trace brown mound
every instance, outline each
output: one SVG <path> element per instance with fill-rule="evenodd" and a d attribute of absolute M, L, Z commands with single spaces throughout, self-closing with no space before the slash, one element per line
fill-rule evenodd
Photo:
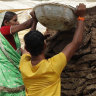
<path fill-rule="evenodd" d="M 63 71 L 61 75 L 62 85 L 62 96 L 96 96 L 96 12 L 94 10 L 90 10 L 87 12 L 89 12 L 86 17 L 85 24 L 85 30 L 83 36 L 83 40 L 82 44 L 79 49 L 75 54 L 67 65 L 65 69 Z M 50 35 L 50 37 L 46 39 L 47 45 L 47 49 L 45 54 L 46 56 L 46 58 L 52 57 L 54 55 L 60 52 L 66 45 L 67 44 L 71 41 L 74 33 L 75 28 L 74 28 L 70 30 L 65 32 L 60 32 L 54 31 L 49 29 L 48 31 Z M 96 11 L 96 8 L 95 9 Z"/>

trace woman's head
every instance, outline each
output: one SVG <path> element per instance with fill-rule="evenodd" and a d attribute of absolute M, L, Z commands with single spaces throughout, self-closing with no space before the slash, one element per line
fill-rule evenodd
<path fill-rule="evenodd" d="M 17 14 L 13 12 L 7 11 L 5 14 L 3 21 L 1 26 L 8 26 L 15 25 L 19 24 L 17 20 Z"/>

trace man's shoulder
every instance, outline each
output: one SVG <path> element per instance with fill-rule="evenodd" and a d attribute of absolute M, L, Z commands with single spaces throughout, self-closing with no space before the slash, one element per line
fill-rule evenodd
<path fill-rule="evenodd" d="M 21 63 L 27 62 L 31 60 L 31 55 L 26 53 L 27 54 L 23 54 L 21 57 L 20 62 Z"/>

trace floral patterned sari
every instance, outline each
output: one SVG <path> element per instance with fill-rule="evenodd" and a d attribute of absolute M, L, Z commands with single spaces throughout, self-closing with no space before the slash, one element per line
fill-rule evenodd
<path fill-rule="evenodd" d="M 0 96 L 25 96 L 25 90 L 21 75 L 20 71 L 19 70 L 19 64 L 21 52 L 20 49 L 20 41 L 18 37 L 18 36 L 17 32 L 15 35 L 14 33 L 14 38 L 16 43 L 17 51 L 13 48 L 3 35 L 0 32 Z M 5 13 L 1 13 L 3 14 L 0 14 L 0 24 L 1 22 L 0 26 L 1 26 Z"/>

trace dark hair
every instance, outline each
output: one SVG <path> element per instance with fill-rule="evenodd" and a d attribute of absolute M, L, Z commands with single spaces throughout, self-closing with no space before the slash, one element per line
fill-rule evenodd
<path fill-rule="evenodd" d="M 4 24 L 5 19 L 8 23 L 13 17 L 13 16 L 18 15 L 16 13 L 9 11 L 8 10 L 5 14 L 2 24 L 3 27 L 4 25 Z"/>
<path fill-rule="evenodd" d="M 26 51 L 27 49 L 28 53 L 29 51 L 32 56 L 37 56 L 42 53 L 42 52 L 44 48 L 44 37 L 42 33 L 36 30 L 37 31 L 31 31 L 24 36 L 25 45 Z"/>

